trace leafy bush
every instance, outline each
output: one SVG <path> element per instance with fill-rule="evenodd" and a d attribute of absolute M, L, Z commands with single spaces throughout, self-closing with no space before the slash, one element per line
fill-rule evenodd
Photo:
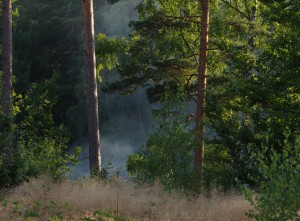
<path fill-rule="evenodd" d="M 292 137 L 290 131 L 285 134 L 284 146 L 282 147 L 280 152 L 273 149 L 273 147 L 265 146 L 261 152 L 256 153 L 254 152 L 252 156 L 255 161 L 255 165 L 260 175 L 252 178 L 257 184 L 258 189 L 258 193 L 245 188 L 246 199 L 250 202 L 254 209 L 249 211 L 248 215 L 257 220 L 269 221 L 300 220 L 300 151 L 300 136 Z"/>
<path fill-rule="evenodd" d="M 207 142 L 205 146 L 204 170 L 204 183 L 206 191 L 208 192 L 211 190 L 217 189 L 220 191 L 227 192 L 231 190 L 235 187 L 235 181 L 234 174 L 232 168 L 232 158 L 225 147 L 221 144 L 216 144 Z"/>
<path fill-rule="evenodd" d="M 166 189 L 181 188 L 187 189 L 193 186 L 193 160 L 194 138 L 193 132 L 185 122 L 185 115 L 183 111 L 182 94 L 179 93 L 175 95 L 169 94 L 166 95 L 164 105 L 156 116 L 156 122 L 153 133 L 149 137 L 146 145 L 141 147 L 140 151 L 135 154 L 129 155 L 127 163 L 127 169 L 130 175 L 138 182 L 149 182 L 151 183 L 158 180 L 164 185 Z"/>
<path fill-rule="evenodd" d="M 146 145 L 136 154 L 129 155 L 127 163 L 127 169 L 130 175 L 134 177 L 136 181 L 143 182 L 153 182 L 158 179 L 167 189 L 178 188 L 185 188 L 192 187 L 193 175 L 192 177 L 193 163 L 193 158 L 194 138 L 184 126 L 178 122 L 174 122 L 173 125 L 166 124 L 162 124 L 161 127 L 156 128 L 155 132 L 151 134 Z"/>
<path fill-rule="evenodd" d="M 56 101 L 55 97 L 49 95 L 48 91 L 49 87 L 55 87 L 55 79 L 50 79 L 38 85 L 34 84 L 24 97 L 19 96 L 15 98 L 15 104 L 14 108 L 15 112 L 14 121 L 14 125 L 12 128 L 14 137 L 13 146 L 14 153 L 11 166 L 8 170 L 4 167 L 2 159 L 3 148 L 3 144 L 0 144 L 0 175 L 1 177 L 0 186 L 9 185 L 15 185 L 31 177 L 35 177 L 46 173 L 50 175 L 55 179 L 58 179 L 65 175 L 69 170 L 68 164 L 73 164 L 77 162 L 77 159 L 81 149 L 78 146 L 76 153 L 70 156 L 66 153 L 68 141 L 68 135 L 66 129 L 61 125 L 55 127 L 52 112 L 52 108 Z M 4 136 L 2 132 L 7 128 L 0 128 L 0 136 Z M 5 121 L 5 117 L 1 114 L 0 121 Z"/>
<path fill-rule="evenodd" d="M 99 175 L 100 176 L 96 177 L 103 181 L 112 181 L 120 177 L 121 169 L 122 168 L 116 168 L 112 165 L 111 161 L 108 161 L 106 164 L 101 166 L 101 170 Z"/>

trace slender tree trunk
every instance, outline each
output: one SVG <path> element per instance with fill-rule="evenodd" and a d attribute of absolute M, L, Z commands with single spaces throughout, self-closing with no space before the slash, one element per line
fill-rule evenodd
<path fill-rule="evenodd" d="M 86 71 L 86 83 L 87 103 L 88 125 L 88 133 L 89 153 L 90 169 L 90 173 L 92 177 L 97 175 L 100 171 L 101 167 L 100 144 L 99 120 L 98 107 L 97 83 L 96 74 L 96 59 L 95 54 L 94 31 L 93 3 L 93 0 L 83 0 L 83 6 L 84 28 L 84 55 Z"/>
<path fill-rule="evenodd" d="M 200 191 L 203 192 L 203 175 L 204 153 L 204 145 L 205 139 L 204 141 L 205 127 L 205 105 L 206 83 L 207 70 L 208 50 L 208 38 L 209 16 L 209 0 L 199 0 L 201 7 L 201 13 L 200 42 L 199 46 L 200 52 L 199 59 L 198 76 L 197 99 L 196 106 L 197 104 L 196 111 L 195 119 L 196 125 L 196 143 L 194 163 L 196 178 L 199 178 L 200 186 Z"/>
<path fill-rule="evenodd" d="M 2 97 L 3 113 L 7 119 L 8 125 L 7 129 L 4 134 L 3 139 L 3 154 L 4 166 L 8 169 L 10 168 L 11 162 L 13 155 L 13 145 L 12 138 L 13 140 L 12 127 L 12 120 L 13 102 L 12 91 L 13 93 L 12 78 L 12 0 L 2 0 L 2 52 L 3 58 L 2 66 L 3 64 L 2 89 Z"/>
<path fill-rule="evenodd" d="M 250 22 L 254 23 L 252 25 L 256 22 L 257 18 L 257 14 L 258 0 L 254 0 L 254 3 L 251 9 Z M 248 43 L 251 48 L 252 52 L 254 51 L 255 47 L 255 43 L 254 39 L 255 35 L 253 34 L 251 34 L 250 38 L 249 36 L 249 41 Z M 253 26 L 252 27 L 252 31 L 254 30 Z"/>

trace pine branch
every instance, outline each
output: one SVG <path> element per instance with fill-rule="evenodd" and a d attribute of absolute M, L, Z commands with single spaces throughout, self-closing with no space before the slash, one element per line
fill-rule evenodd
<path fill-rule="evenodd" d="M 229 6 L 235 10 L 242 16 L 248 20 L 250 21 L 252 19 L 250 17 L 246 15 L 246 14 L 236 7 L 231 4 L 226 0 L 221 0 L 221 1 Z"/>

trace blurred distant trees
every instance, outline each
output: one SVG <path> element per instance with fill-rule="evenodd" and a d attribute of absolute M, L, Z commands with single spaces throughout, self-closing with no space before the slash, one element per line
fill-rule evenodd
<path fill-rule="evenodd" d="M 19 15 L 15 20 L 14 35 L 14 68 L 16 77 L 15 88 L 16 92 L 23 94 L 29 89 L 32 82 L 37 83 L 50 78 L 54 75 L 58 75 L 56 91 L 51 91 L 51 96 L 57 95 L 62 99 L 59 99 L 53 109 L 55 122 L 57 124 L 63 123 L 68 127 L 74 139 L 86 133 L 85 107 L 84 88 L 83 56 L 82 7 L 81 2 L 72 0 L 62 1 L 57 0 L 53 1 L 26 1 L 20 1 L 15 3 L 15 7 L 18 9 Z"/>

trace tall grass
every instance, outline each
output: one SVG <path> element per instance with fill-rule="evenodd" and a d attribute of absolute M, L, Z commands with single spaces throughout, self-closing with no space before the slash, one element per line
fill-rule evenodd
<path fill-rule="evenodd" d="M 154 220 L 173 221 L 219 221 L 239 221 L 250 220 L 245 216 L 245 212 L 250 209 L 248 202 L 244 200 L 242 196 L 233 194 L 222 196 L 217 194 L 213 194 L 209 197 L 187 197 L 174 193 L 167 193 L 158 185 L 147 187 L 136 187 L 134 184 L 125 182 L 110 182 L 106 183 L 90 180 L 80 180 L 76 181 L 66 180 L 55 184 L 46 178 L 39 178 L 24 184 L 1 195 L 0 214 L 0 220 L 20 220 L 27 216 L 32 218 L 29 220 L 59 220 L 79 220 L 85 217 L 94 217 L 93 211 L 97 210 L 104 211 L 112 211 L 122 216 L 130 217 L 131 220 L 135 220 L 150 221 Z M 112 218 L 106 220 L 115 220 Z"/>

